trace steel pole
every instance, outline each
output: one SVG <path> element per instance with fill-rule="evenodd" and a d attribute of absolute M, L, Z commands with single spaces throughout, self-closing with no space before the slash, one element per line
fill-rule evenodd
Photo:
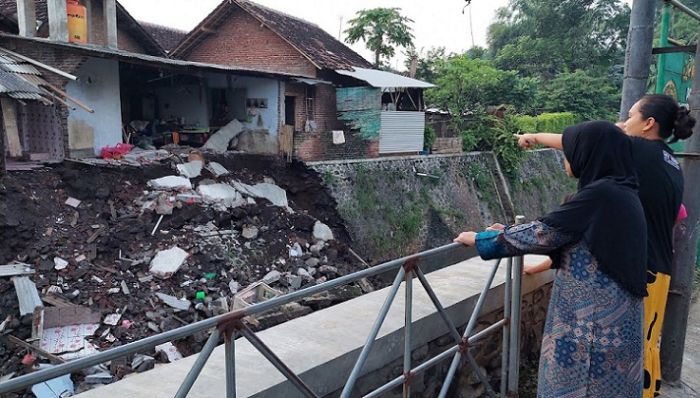
<path fill-rule="evenodd" d="M 515 256 L 512 263 L 513 279 L 512 287 L 511 308 L 510 347 L 509 354 L 508 385 L 507 389 L 509 396 L 518 397 L 518 391 L 520 354 L 520 325 L 522 297 L 522 286 L 523 256 Z M 522 224 L 524 220 L 524 216 L 518 215 L 515 220 L 516 225 Z"/>
<path fill-rule="evenodd" d="M 684 236 L 676 247 L 664 323 L 662 331 L 661 353 L 662 375 L 664 380 L 671 382 L 680 382 L 689 310 L 691 302 L 694 276 L 697 260 L 698 227 L 700 218 L 700 159 L 696 157 L 685 157 L 683 161 L 683 169 L 685 182 L 684 203 L 687 208 L 688 216 L 682 223 L 682 227 L 685 231 Z M 692 92 L 688 99 L 692 115 L 700 121 L 700 73 L 695 73 Z M 692 153 L 700 153 L 700 122 L 693 129 L 693 134 L 686 144 L 686 151 Z M 695 55 L 695 66 L 700 65 L 700 44 Z"/>

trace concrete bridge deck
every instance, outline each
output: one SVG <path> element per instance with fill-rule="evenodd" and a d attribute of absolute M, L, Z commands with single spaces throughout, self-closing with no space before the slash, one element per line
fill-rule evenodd
<path fill-rule="evenodd" d="M 386 288 L 285 323 L 258 333 L 259 337 L 296 373 L 316 392 L 322 396 L 342 388 L 388 292 Z M 444 306 L 457 325 L 465 323 L 487 278 L 493 263 L 476 258 L 468 260 L 428 274 L 427 278 Z M 148 372 L 133 375 L 115 383 L 80 394 L 81 398 L 121 397 L 126 398 L 169 398 L 173 396 L 198 356 L 194 355 L 172 363 L 159 366 Z M 236 339 L 237 392 L 239 397 L 296 397 L 300 395 L 284 377 L 243 338 Z M 403 356 L 404 298 L 403 283 L 384 324 L 364 370 L 367 374 Z M 447 331 L 422 286 L 414 279 L 413 300 L 413 337 L 415 348 L 444 335 Z M 213 352 L 189 396 L 200 398 L 225 397 L 225 367 L 223 346 L 219 346 Z M 505 260 L 501 266 L 481 313 L 487 313 L 502 308 Z M 534 276 L 526 276 L 523 281 L 523 295 L 552 280 L 552 273 L 547 272 Z M 527 261 L 539 261 L 541 256 L 528 256 Z"/>

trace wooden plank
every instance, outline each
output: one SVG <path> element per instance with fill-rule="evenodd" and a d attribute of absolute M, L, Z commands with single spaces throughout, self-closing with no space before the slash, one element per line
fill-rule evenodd
<path fill-rule="evenodd" d="M 55 364 L 65 363 L 65 360 L 38 347 L 32 345 L 12 335 L 2 336 L 2 339 L 5 343 L 21 347 L 35 352 L 41 356 L 47 359 L 51 362 Z"/>
<path fill-rule="evenodd" d="M 22 148 L 19 136 L 16 108 L 15 101 L 8 98 L 0 98 L 0 104 L 2 108 L 3 118 L 3 125 L 7 141 L 8 147 L 7 149 L 11 157 L 18 157 L 22 156 Z"/>
<path fill-rule="evenodd" d="M 61 297 L 53 295 L 47 295 L 42 298 L 43 302 L 44 302 L 53 306 L 63 308 L 72 307 L 76 305 L 72 303 L 71 302 Z"/>

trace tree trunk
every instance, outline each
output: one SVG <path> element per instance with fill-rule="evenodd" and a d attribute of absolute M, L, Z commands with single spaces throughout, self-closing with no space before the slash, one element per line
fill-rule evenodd
<path fill-rule="evenodd" d="M 655 10 L 656 0 L 634 0 L 632 7 L 625 60 L 622 98 L 620 109 L 619 120 L 627 120 L 630 107 L 645 94 L 648 80 L 652 56 Z"/>

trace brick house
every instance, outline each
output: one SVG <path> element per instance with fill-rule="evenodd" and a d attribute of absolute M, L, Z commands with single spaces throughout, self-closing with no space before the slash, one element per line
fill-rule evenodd
<path fill-rule="evenodd" d="M 69 43 L 65 0 L 0 0 L 0 50 L 6 49 L 35 62 L 48 85 L 37 89 L 53 92 L 53 102 L 49 106 L 36 102 L 12 102 L 14 108 L 4 128 L 15 128 L 25 154 L 47 154 L 50 159 L 95 156 L 101 148 L 123 142 L 125 129 L 139 121 L 150 122 L 181 132 L 211 132 L 236 118 L 249 130 L 264 138 L 263 153 L 279 153 L 280 149 L 302 160 L 373 157 L 382 154 L 416 152 L 422 149 L 423 137 L 422 89 L 431 85 L 397 75 L 372 69 L 367 61 L 316 25 L 248 1 L 225 0 L 191 32 L 187 33 L 163 26 L 138 22 L 115 0 L 80 0 L 87 10 L 87 43 Z"/>
<path fill-rule="evenodd" d="M 169 53 L 171 57 L 193 61 L 242 66 L 273 72 L 304 76 L 308 78 L 284 84 L 282 96 L 284 100 L 280 121 L 294 130 L 294 155 L 301 160 L 374 157 L 382 153 L 417 152 L 423 149 L 423 118 L 422 89 L 432 85 L 386 72 L 374 71 L 368 61 L 315 24 L 246 0 L 225 0 L 206 17 Z M 337 144 L 341 130 L 343 144 Z M 336 145 L 333 140 L 333 131 L 336 131 Z"/>

